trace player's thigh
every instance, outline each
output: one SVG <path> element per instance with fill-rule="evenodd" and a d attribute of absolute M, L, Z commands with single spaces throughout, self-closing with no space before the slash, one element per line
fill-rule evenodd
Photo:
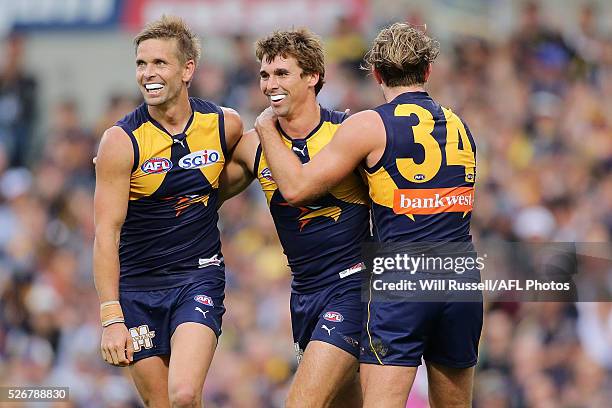
<path fill-rule="evenodd" d="M 139 360 L 129 366 L 129 370 L 140 396 L 146 407 L 155 408 L 162 408 L 169 407 L 168 388 L 169 356 L 154 356 Z"/>
<path fill-rule="evenodd" d="M 320 341 L 311 341 L 307 345 L 292 384 L 290 388 L 286 406 L 291 407 L 328 407 L 341 390 L 354 381 L 358 366 L 358 362 L 356 357 L 334 345 Z"/>
<path fill-rule="evenodd" d="M 191 322 L 186 322 L 179 325 L 174 332 L 171 339 L 171 353 L 168 377 L 168 387 L 170 400 L 178 405 L 188 405 L 192 402 L 200 405 L 203 385 L 211 363 L 217 343 L 217 336 L 210 327 L 199 323 Z"/>
<path fill-rule="evenodd" d="M 399 366 L 368 364 L 361 364 L 360 369 L 360 376 L 364 402 L 363 408 L 405 408 L 409 394 L 417 372 L 417 367 L 407 366 Z"/>
<path fill-rule="evenodd" d="M 472 405 L 472 395 L 474 372 L 474 367 L 464 368 L 454 368 L 431 362 L 426 363 L 427 368 L 429 389 L 429 399 L 431 408 L 470 408 Z"/>

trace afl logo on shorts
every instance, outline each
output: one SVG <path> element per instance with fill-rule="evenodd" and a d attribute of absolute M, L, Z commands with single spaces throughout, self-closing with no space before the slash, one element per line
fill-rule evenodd
<path fill-rule="evenodd" d="M 179 166 L 184 169 L 193 169 L 205 167 L 214 164 L 218 162 L 220 158 L 220 154 L 215 150 L 202 150 L 200 151 L 194 152 L 181 158 L 179 161 Z"/>
<path fill-rule="evenodd" d="M 149 159 L 142 164 L 141 169 L 144 173 L 149 174 L 158 174 L 168 172 L 173 166 L 172 162 L 166 158 L 155 157 Z"/>
<path fill-rule="evenodd" d="M 339 312 L 329 311 L 324 314 L 323 318 L 328 321 L 333 322 L 341 322 L 345 319 L 344 318 Z"/>
<path fill-rule="evenodd" d="M 213 300 L 209 297 L 205 295 L 196 295 L 194 298 L 194 300 L 198 302 L 207 306 L 214 306 Z"/>

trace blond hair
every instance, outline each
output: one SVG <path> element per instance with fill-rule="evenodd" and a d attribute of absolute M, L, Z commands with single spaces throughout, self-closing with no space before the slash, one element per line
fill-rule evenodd
<path fill-rule="evenodd" d="M 303 70 L 303 75 L 319 74 L 319 80 L 315 86 L 315 95 L 323 88 L 325 71 L 323 46 L 319 37 L 307 28 L 301 28 L 299 29 L 284 31 L 275 31 L 270 35 L 261 39 L 256 42 L 256 57 L 260 62 L 265 58 L 269 64 L 275 57 L 280 56 L 284 58 L 291 57 L 295 58 L 299 67 Z"/>
<path fill-rule="evenodd" d="M 374 69 L 379 73 L 384 83 L 389 87 L 406 86 L 425 83 L 425 77 L 429 64 L 435 60 L 439 53 L 439 42 L 429 37 L 422 31 L 413 26 L 403 23 L 395 23 L 379 32 L 371 48 L 365 56 L 362 68 L 370 71 Z"/>
<path fill-rule="evenodd" d="M 201 47 L 199 39 L 180 17 L 163 15 L 160 19 L 149 23 L 142 30 L 134 39 L 135 50 L 137 49 L 140 43 L 149 39 L 176 39 L 178 51 L 178 57 L 182 64 L 192 59 L 197 67 L 201 54 Z"/>

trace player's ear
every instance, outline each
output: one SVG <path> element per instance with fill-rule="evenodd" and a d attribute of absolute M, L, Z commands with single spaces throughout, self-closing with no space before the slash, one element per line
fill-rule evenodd
<path fill-rule="evenodd" d="M 372 72 L 375 79 L 379 85 L 383 83 L 382 77 L 378 71 L 376 69 L 372 68 Z"/>
<path fill-rule="evenodd" d="M 429 63 L 425 71 L 424 77 L 424 81 L 427 82 L 431 73 L 432 69 L 432 65 L 433 64 Z"/>
<path fill-rule="evenodd" d="M 186 61 L 185 66 L 184 64 L 183 78 L 182 77 L 183 82 L 190 83 L 193 77 L 195 70 L 195 62 L 193 59 L 189 59 L 191 60 Z"/>
<path fill-rule="evenodd" d="M 309 78 L 308 85 L 313 87 L 317 86 L 316 85 L 319 81 L 320 76 L 319 73 L 312 73 L 314 74 L 309 74 Z"/>

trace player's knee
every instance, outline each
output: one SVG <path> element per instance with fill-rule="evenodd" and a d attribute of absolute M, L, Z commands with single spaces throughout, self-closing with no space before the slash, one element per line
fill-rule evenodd
<path fill-rule="evenodd" d="M 320 393 L 314 392 L 303 392 L 292 386 L 285 401 L 284 408 L 293 408 L 316 407 L 328 407 L 330 404 L 332 399 L 330 395 L 324 395 Z"/>
<path fill-rule="evenodd" d="M 193 387 L 187 384 L 183 384 L 174 388 L 175 389 L 169 391 L 169 398 L 171 407 L 176 408 L 199 407 L 201 404 L 201 393 L 199 392 Z"/>

